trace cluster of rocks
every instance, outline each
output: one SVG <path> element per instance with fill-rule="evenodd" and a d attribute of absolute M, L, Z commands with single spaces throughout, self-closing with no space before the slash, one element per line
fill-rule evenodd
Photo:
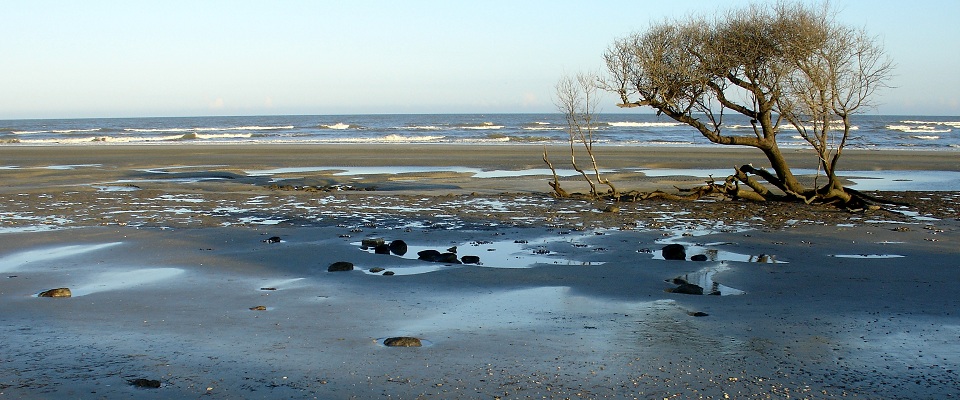
<path fill-rule="evenodd" d="M 668 244 L 661 249 L 662 256 L 666 260 L 686 260 L 686 250 L 684 246 L 680 244 Z M 690 257 L 689 261 L 700 261 L 698 262 L 708 261 L 708 257 L 703 254 L 698 254 Z"/>

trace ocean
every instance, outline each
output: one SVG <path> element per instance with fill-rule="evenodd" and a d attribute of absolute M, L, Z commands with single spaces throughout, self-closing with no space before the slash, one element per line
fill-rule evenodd
<path fill-rule="evenodd" d="M 183 144 L 310 143 L 332 144 L 343 143 L 382 143 L 513 144 L 566 143 L 569 139 L 562 114 L 410 114 L 176 117 L 0 120 L 0 146 L 39 145 Z M 960 150 L 960 117 L 863 115 L 854 117 L 854 129 L 846 148 L 868 149 Z M 594 138 L 597 145 L 627 146 L 714 146 L 691 127 L 652 114 L 632 113 L 604 114 L 596 114 L 597 127 Z M 725 124 L 728 134 L 751 135 L 751 127 L 746 117 L 728 116 Z M 782 147 L 807 146 L 791 126 L 783 125 L 779 138 Z"/>

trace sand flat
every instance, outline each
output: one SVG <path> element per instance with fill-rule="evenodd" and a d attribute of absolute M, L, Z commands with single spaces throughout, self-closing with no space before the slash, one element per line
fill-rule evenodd
<path fill-rule="evenodd" d="M 958 193 L 947 191 L 877 193 L 914 202 L 914 207 L 851 213 L 823 208 L 749 204 L 644 202 L 620 204 L 620 213 L 601 213 L 604 203 L 551 199 L 546 176 L 517 173 L 485 178 L 456 170 L 517 171 L 543 168 L 540 146 L 405 146 L 401 145 L 243 146 L 0 146 L 4 163 L 0 213 L 0 321 L 0 392 L 12 398 L 375 398 L 672 398 L 676 397 L 945 398 L 955 394 L 960 368 L 960 286 Z M 663 188 L 702 181 L 700 177 L 645 177 L 630 168 L 722 168 L 750 161 L 749 152 L 705 149 L 678 149 L 604 148 L 603 167 L 615 169 L 621 189 Z M 954 152 L 851 152 L 843 159 L 851 169 L 957 171 Z M 481 265 L 448 266 L 361 250 L 357 241 L 378 237 L 465 255 L 478 248 Z M 741 293 L 716 297 L 670 293 L 673 278 L 695 273 L 713 267 L 712 280 Z M 385 173 L 350 174 L 312 167 L 436 167 L 436 171 L 414 171 L 400 179 Z M 655 252 L 674 241 L 711 257 L 705 262 L 661 260 Z M 428 344 L 419 348 L 387 348 L 383 338 L 414 335 Z M 75 284 L 81 294 L 72 298 L 36 298 L 38 291 Z M 127 382 L 137 378 L 162 380 L 160 389 L 135 388 Z M 330 273 L 325 268 L 335 260 L 355 263 L 355 271 Z M 330 191 L 287 190 L 283 185 L 337 187 Z M 369 272 L 374 268 L 415 271 L 391 276 Z M 565 153 L 559 148 L 549 150 L 557 165 Z M 284 169 L 268 175 L 244 172 Z"/>

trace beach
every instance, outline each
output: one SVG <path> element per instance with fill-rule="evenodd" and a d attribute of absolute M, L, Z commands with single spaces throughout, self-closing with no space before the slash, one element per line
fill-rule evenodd
<path fill-rule="evenodd" d="M 0 146 L 0 274 L 0 398 L 316 398 L 320 399 L 415 398 L 956 398 L 960 367 L 960 270 L 957 172 L 956 151 L 864 150 L 845 152 L 840 169 L 855 171 L 846 181 L 872 195 L 911 204 L 853 213 L 828 207 L 717 201 L 620 203 L 551 197 L 544 148 L 568 191 L 589 190 L 569 165 L 569 147 L 556 145 L 327 144 Z M 767 165 L 759 151 L 725 148 L 602 146 L 595 151 L 602 173 L 622 190 L 670 190 L 698 185 L 741 164 Z M 463 264 L 417 260 L 420 248 L 479 257 L 479 263 Z M 363 240 L 405 241 L 407 253 L 379 254 L 363 245 Z M 794 169 L 816 170 L 810 154 L 790 149 L 785 154 Z M 668 244 L 684 245 L 687 260 L 665 260 L 660 250 Z M 387 347 L 383 341 L 393 337 L 418 337 L 421 347 Z M 69 286 L 70 298 L 37 297 L 42 290 Z M 354 264 L 352 271 L 328 272 L 328 267 L 339 260 Z M 924 189 L 871 191 L 871 184 L 883 181 L 889 186 Z M 704 295 L 679 293 L 684 283 L 702 287 Z"/>

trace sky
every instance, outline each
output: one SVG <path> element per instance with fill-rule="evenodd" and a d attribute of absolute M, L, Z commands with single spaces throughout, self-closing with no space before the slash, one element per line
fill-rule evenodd
<path fill-rule="evenodd" d="M 553 89 L 560 76 L 603 71 L 602 54 L 615 39 L 643 30 L 652 22 L 744 6 L 748 1 L 653 0 L 567 1 L 352 0 L 348 1 L 178 1 L 98 1 L 0 0 L 0 119 L 166 116 L 408 113 L 508 113 L 555 112 Z M 888 88 L 876 94 L 877 107 L 870 114 L 933 115 L 960 116 L 960 0 L 831 0 L 840 22 L 875 34 L 897 66 Z M 601 112 L 617 112 L 616 99 L 610 95 L 601 102 Z"/>

